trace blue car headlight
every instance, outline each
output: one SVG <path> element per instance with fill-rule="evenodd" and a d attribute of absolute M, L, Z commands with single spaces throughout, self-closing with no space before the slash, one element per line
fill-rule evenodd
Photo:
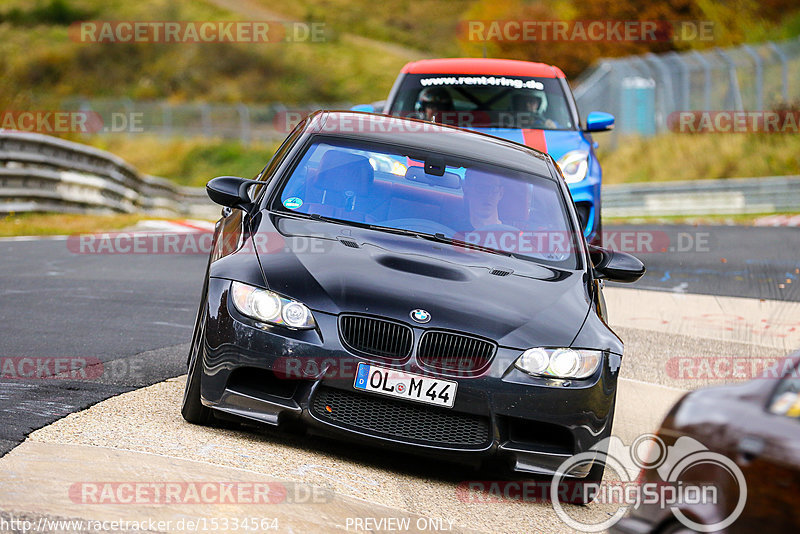
<path fill-rule="evenodd" d="M 539 347 L 526 350 L 515 362 L 515 367 L 531 375 L 547 377 L 570 379 L 579 379 L 586 378 L 595 373 L 602 361 L 603 352 L 598 350 L 562 348 L 546 348 Z"/>
<path fill-rule="evenodd" d="M 567 152 L 557 162 L 567 183 L 576 183 L 582 181 L 587 175 L 589 164 L 589 152 L 586 150 L 575 150 Z"/>
<path fill-rule="evenodd" d="M 309 308 L 300 302 L 281 296 L 269 290 L 261 289 L 239 282 L 233 281 L 231 287 L 233 303 L 239 312 L 258 321 L 285 326 L 298 329 L 307 329 L 316 327 L 313 316 Z"/>

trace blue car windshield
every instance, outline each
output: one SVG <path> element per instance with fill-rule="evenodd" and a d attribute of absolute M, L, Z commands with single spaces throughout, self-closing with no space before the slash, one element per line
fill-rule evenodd
<path fill-rule="evenodd" d="M 556 130 L 572 130 L 576 128 L 561 82 L 555 78 L 455 75 L 421 74 L 406 74 L 391 106 L 390 114 L 468 128 L 514 128 Z"/>
<path fill-rule="evenodd" d="M 466 250 L 485 249 L 568 269 L 576 269 L 577 238 L 569 223 L 564 196 L 558 184 L 551 178 L 441 155 L 408 154 L 403 150 L 380 145 L 337 140 L 319 140 L 312 142 L 280 190 L 277 209 L 383 230 L 400 230 L 455 243 Z"/>

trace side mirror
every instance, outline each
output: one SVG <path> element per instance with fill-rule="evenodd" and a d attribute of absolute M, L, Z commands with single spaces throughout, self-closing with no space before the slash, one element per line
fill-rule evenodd
<path fill-rule="evenodd" d="M 207 193 L 212 201 L 223 206 L 248 210 L 252 203 L 248 193 L 248 187 L 254 183 L 264 183 L 256 180 L 252 180 L 231 176 L 221 176 L 212 179 L 207 183 L 206 188 Z"/>
<path fill-rule="evenodd" d="M 603 112 L 593 111 L 588 114 L 586 121 L 586 131 L 592 131 L 597 132 L 610 130 L 614 128 L 615 119 L 613 115 L 608 113 Z"/>
<path fill-rule="evenodd" d="M 624 283 L 631 283 L 636 281 L 642 277 L 646 270 L 644 264 L 636 257 L 628 253 L 606 249 L 594 246 L 589 246 L 590 257 L 594 266 L 595 278 Z"/>

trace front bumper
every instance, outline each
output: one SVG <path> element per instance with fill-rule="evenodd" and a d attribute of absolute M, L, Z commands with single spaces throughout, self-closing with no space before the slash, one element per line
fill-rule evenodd
<path fill-rule="evenodd" d="M 211 277 L 209 283 L 208 312 L 202 358 L 201 395 L 203 404 L 218 411 L 276 426 L 301 421 L 310 432 L 474 464 L 498 457 L 508 462 L 513 472 L 552 475 L 562 462 L 579 452 L 585 451 L 610 434 L 617 375 L 606 361 L 593 378 L 569 382 L 534 378 L 512 367 L 521 350 L 500 347 L 489 369 L 479 376 L 461 377 L 438 373 L 440 377 L 459 382 L 454 408 L 450 409 L 388 398 L 353 389 L 356 364 L 362 360 L 385 367 L 400 367 L 407 372 L 425 375 L 438 375 L 417 365 L 413 351 L 410 359 L 402 364 L 361 357 L 347 351 L 339 340 L 336 315 L 314 312 L 318 329 L 301 331 L 260 325 L 239 314 L 229 302 L 230 281 Z M 587 475 L 590 465 L 572 474 L 576 479 Z M 423 329 L 414 327 L 415 348 Z M 361 418 L 367 405 L 373 415 Z"/>

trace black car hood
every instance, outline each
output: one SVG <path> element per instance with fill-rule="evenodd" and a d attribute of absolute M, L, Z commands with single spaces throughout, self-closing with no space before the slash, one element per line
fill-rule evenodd
<path fill-rule="evenodd" d="M 255 239 L 267 246 L 256 247 L 267 285 L 271 290 L 303 302 L 313 310 L 330 313 L 360 313 L 392 318 L 419 327 L 410 317 L 411 310 L 425 309 L 432 318 L 424 327 L 466 331 L 495 340 L 502 346 L 520 348 L 539 345 L 569 346 L 581 327 L 589 310 L 589 303 L 582 271 L 565 271 L 502 255 L 463 249 L 414 237 L 314 220 L 272 215 L 261 218 Z M 492 270 L 514 271 L 505 275 L 492 274 Z"/>

